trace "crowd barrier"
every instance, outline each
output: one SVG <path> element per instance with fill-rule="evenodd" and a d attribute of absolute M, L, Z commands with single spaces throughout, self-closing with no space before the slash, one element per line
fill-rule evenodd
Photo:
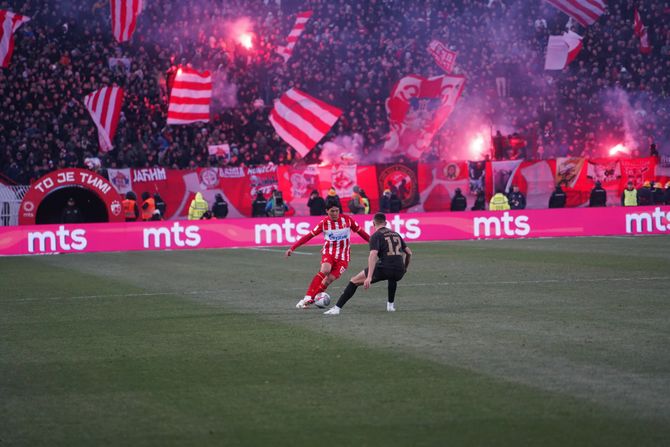
<path fill-rule="evenodd" d="M 87 252 L 200 249 L 246 247 L 287 246 L 309 231 L 321 219 L 317 217 L 286 217 L 282 218 L 254 218 L 188 221 L 166 221 L 150 222 L 19 226 L 0 229 L 0 255 L 22 255 Z M 452 240 L 593 236 L 670 234 L 670 206 L 665 206 L 629 208 L 625 207 L 525 210 L 497 212 L 445 212 L 410 214 L 393 214 L 387 216 L 391 228 L 399 233 L 409 242 L 447 241 Z M 354 217 L 369 231 L 372 227 L 371 215 Z M 357 235 L 352 235 L 352 243 L 361 243 L 362 239 Z M 321 244 L 324 238 L 316 237 L 309 243 Z"/>

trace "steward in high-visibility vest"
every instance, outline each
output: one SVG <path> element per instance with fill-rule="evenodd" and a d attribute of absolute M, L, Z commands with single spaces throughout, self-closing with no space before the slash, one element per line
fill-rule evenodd
<path fill-rule="evenodd" d="M 493 211 L 497 211 L 510 210 L 511 208 L 508 199 L 502 192 L 498 192 L 491 198 L 489 206 L 489 210 Z"/>
<path fill-rule="evenodd" d="M 627 187 L 623 192 L 621 202 L 623 206 L 637 206 L 638 204 L 637 195 L 637 191 L 634 187 L 633 182 L 628 182 Z"/>
<path fill-rule="evenodd" d="M 126 192 L 126 198 L 122 201 L 122 205 L 125 219 L 126 222 L 136 221 L 139 216 L 139 210 L 136 199 L 136 195 L 132 191 Z"/>
<path fill-rule="evenodd" d="M 142 202 L 142 220 L 146 221 L 150 221 L 156 209 L 154 198 L 146 191 L 142 193 L 143 204 Z"/>
<path fill-rule="evenodd" d="M 205 200 L 200 192 L 197 192 L 194 199 L 191 201 L 188 214 L 188 220 L 197 220 L 201 219 L 204 214 L 210 209 L 206 200 Z"/>

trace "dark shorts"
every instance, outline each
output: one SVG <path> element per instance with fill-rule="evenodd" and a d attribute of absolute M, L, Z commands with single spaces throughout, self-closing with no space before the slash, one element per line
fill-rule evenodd
<path fill-rule="evenodd" d="M 400 281 L 404 275 L 405 271 L 397 269 L 390 269 L 379 266 L 377 266 L 373 274 L 372 283 L 383 281 L 390 280 Z M 365 275 L 369 274 L 368 273 L 368 268 L 365 268 Z"/>

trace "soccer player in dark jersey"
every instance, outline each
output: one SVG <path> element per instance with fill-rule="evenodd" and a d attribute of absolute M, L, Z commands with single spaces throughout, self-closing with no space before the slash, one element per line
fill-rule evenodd
<path fill-rule="evenodd" d="M 396 308 L 394 304 L 397 282 L 401 280 L 408 268 L 412 254 L 410 249 L 399 234 L 386 227 L 386 216 L 382 213 L 376 213 L 373 220 L 375 231 L 370 238 L 369 244 L 370 250 L 368 261 L 368 267 L 353 277 L 348 284 L 335 306 L 323 313 L 330 315 L 338 315 L 345 304 L 355 293 L 358 287 L 362 284 L 367 290 L 373 282 L 388 281 L 387 311 L 394 312 Z"/>
<path fill-rule="evenodd" d="M 323 245 L 320 270 L 313 278 L 304 297 L 296 304 L 297 308 L 306 309 L 314 303 L 314 296 L 321 292 L 325 291 L 330 284 L 341 276 L 347 268 L 350 258 L 350 241 L 351 231 L 358 233 L 365 241 L 369 241 L 370 237 L 364 229 L 351 217 L 340 213 L 339 202 L 334 200 L 329 197 L 326 201 L 327 216 L 315 226 L 312 230 L 297 241 L 286 251 L 285 256 L 290 256 L 293 251 L 320 233 L 324 233 L 324 245 Z"/>

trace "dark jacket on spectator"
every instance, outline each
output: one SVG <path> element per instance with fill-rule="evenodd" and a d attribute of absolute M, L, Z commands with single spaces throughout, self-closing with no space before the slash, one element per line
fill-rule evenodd
<path fill-rule="evenodd" d="M 592 190 L 590 196 L 589 207 L 605 207 L 607 199 L 607 193 L 605 189 L 603 189 L 600 182 L 596 182 L 595 186 Z"/>
<path fill-rule="evenodd" d="M 221 219 L 227 217 L 229 211 L 227 202 L 224 199 L 222 195 L 219 192 L 215 197 L 215 201 L 213 205 L 211 211 L 214 218 Z"/>
<path fill-rule="evenodd" d="M 639 191 L 637 196 L 638 200 L 638 206 L 649 206 L 653 204 L 653 194 L 651 188 L 648 186 L 644 186 L 637 190 Z"/>
<path fill-rule="evenodd" d="M 457 188 L 452 199 L 450 209 L 452 211 L 462 211 L 466 210 L 467 206 L 467 201 L 465 196 L 461 192 L 460 188 Z"/>
<path fill-rule="evenodd" d="M 325 200 L 320 196 L 316 190 L 313 190 L 308 200 L 307 205 L 310 210 L 310 216 L 318 216 L 325 215 L 326 211 Z"/>
<path fill-rule="evenodd" d="M 252 217 L 267 217 L 266 210 L 267 201 L 260 190 L 257 194 L 255 199 L 252 203 Z"/>
<path fill-rule="evenodd" d="M 552 194 L 549 201 L 548 208 L 564 208 L 566 203 L 567 198 L 565 193 L 560 185 L 557 185 L 555 190 Z"/>

